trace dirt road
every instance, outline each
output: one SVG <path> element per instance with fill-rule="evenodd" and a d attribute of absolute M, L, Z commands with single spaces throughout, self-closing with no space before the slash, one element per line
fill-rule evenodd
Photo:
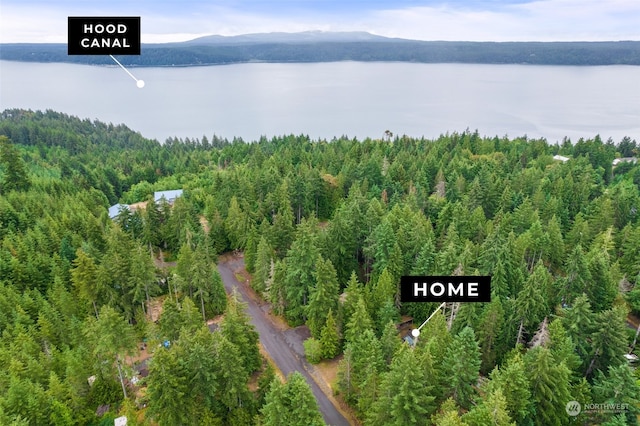
<path fill-rule="evenodd" d="M 235 288 L 248 305 L 247 312 L 260 337 L 260 342 L 278 367 L 285 376 L 294 371 L 298 371 L 305 377 L 315 396 L 324 419 L 328 425 L 337 426 L 350 425 L 347 420 L 328 398 L 308 372 L 311 368 L 301 356 L 302 338 L 295 333 L 283 333 L 267 316 L 268 305 L 260 305 L 250 294 L 246 283 L 240 283 L 236 278 L 234 271 L 242 268 L 244 263 L 243 259 L 227 257 L 219 263 L 218 267 L 226 290 L 230 292 Z"/>

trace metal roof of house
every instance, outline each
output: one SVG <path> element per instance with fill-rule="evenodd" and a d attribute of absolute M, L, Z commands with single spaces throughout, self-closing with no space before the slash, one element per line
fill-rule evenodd
<path fill-rule="evenodd" d="M 160 191 L 154 192 L 154 200 L 155 202 L 159 202 L 162 198 L 165 198 L 168 202 L 172 202 L 183 194 L 183 190 L 181 189 L 176 189 L 178 190 L 174 190 Z"/>
<path fill-rule="evenodd" d="M 126 204 L 116 204 L 108 208 L 110 218 L 113 219 L 118 216 L 118 215 L 122 209 L 127 208 L 125 209 L 129 209 L 128 205 Z"/>

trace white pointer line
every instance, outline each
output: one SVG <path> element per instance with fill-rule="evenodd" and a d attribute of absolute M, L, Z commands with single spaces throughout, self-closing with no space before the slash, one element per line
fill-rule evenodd
<path fill-rule="evenodd" d="M 138 88 L 143 88 L 145 84 L 143 80 L 139 80 L 116 59 L 113 55 L 109 55 L 128 75 L 136 81 L 136 84 Z"/>

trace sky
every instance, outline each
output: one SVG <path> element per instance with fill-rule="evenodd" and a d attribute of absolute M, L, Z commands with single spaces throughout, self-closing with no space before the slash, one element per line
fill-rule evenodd
<path fill-rule="evenodd" d="M 462 0 L 458 1 L 428 0 L 134 0 L 0 0 L 0 43 L 36 42 L 49 43 L 67 43 L 67 16 L 141 16 L 142 43 L 157 43 L 189 40 L 201 36 L 215 34 L 228 36 L 241 34 L 282 31 L 293 32 L 314 30 L 327 31 L 364 31 L 383 36 L 425 40 L 489 41 L 577 41 L 640 40 L 640 0 Z"/>

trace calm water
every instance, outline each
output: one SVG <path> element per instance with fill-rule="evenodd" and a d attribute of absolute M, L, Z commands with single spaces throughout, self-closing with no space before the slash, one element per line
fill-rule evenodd
<path fill-rule="evenodd" d="M 183 68 L 135 68 L 130 71 L 147 85 L 138 90 L 134 80 L 118 67 L 101 67 L 65 64 L 40 64 L 0 61 L 0 109 L 12 108 L 51 109 L 85 118 L 124 124 L 148 137 L 163 141 L 168 137 L 239 136 L 246 140 L 255 140 L 262 135 L 307 134 L 313 138 L 330 138 L 337 136 L 381 138 L 387 129 L 398 135 L 434 138 L 443 133 L 476 129 L 483 135 L 544 137 L 552 143 L 567 136 L 574 140 L 599 134 L 605 140 L 610 137 L 617 142 L 625 135 L 640 141 L 640 67 L 624 66 L 590 67 L 386 63 L 254 64 Z"/>

